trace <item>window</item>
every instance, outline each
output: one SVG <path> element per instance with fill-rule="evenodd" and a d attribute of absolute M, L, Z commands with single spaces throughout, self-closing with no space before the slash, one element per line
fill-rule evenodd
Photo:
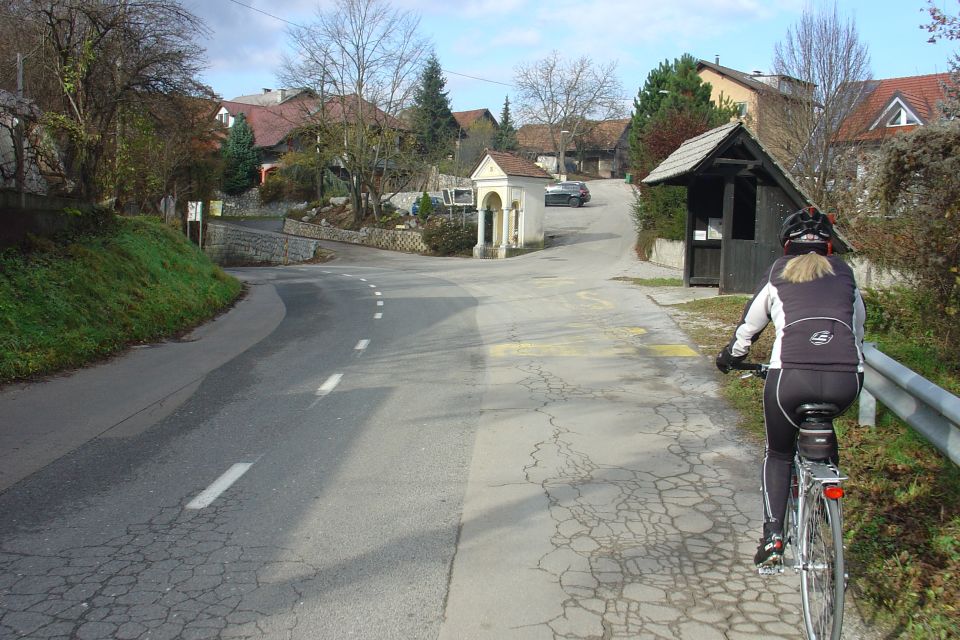
<path fill-rule="evenodd" d="M 747 115 L 748 111 L 748 102 L 736 102 L 735 105 L 737 109 L 737 115 L 739 118 L 743 118 Z"/>
<path fill-rule="evenodd" d="M 888 120 L 886 127 L 892 127 L 920 124 L 918 120 L 904 108 L 897 108 L 895 111 L 893 116 Z"/>

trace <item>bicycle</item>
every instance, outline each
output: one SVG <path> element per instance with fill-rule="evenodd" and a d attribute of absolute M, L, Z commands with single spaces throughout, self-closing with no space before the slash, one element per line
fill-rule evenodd
<path fill-rule="evenodd" d="M 842 530 L 842 482 L 848 479 L 839 470 L 836 460 L 831 459 L 836 449 L 833 419 L 839 415 L 840 408 L 830 403 L 810 403 L 799 406 L 798 413 L 802 416 L 798 437 L 784 527 L 784 561 L 780 566 L 758 568 L 761 574 L 783 573 L 785 566 L 791 566 L 800 576 L 802 609 L 806 635 L 809 640 L 840 640 L 843 619 L 844 594 L 847 580 L 844 562 Z M 769 367 L 764 364 L 740 363 L 732 368 L 750 372 L 742 377 L 753 375 L 765 379 Z M 787 548 L 792 556 L 788 562 Z"/>

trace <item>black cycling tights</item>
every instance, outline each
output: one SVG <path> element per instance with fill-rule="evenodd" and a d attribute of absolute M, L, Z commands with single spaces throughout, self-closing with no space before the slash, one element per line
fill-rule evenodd
<path fill-rule="evenodd" d="M 795 412 L 798 406 L 808 403 L 832 403 L 844 410 L 854 402 L 862 386 L 863 375 L 855 372 L 841 372 L 798 369 L 769 369 L 764 390 L 764 414 L 766 429 L 766 451 L 762 473 L 762 486 L 765 538 L 774 533 L 782 533 L 792 465 L 800 419 Z"/>

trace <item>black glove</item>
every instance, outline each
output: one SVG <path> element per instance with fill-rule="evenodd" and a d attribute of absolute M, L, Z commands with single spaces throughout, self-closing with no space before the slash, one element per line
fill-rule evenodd
<path fill-rule="evenodd" d="M 722 349 L 717 356 L 715 362 L 718 369 L 722 372 L 726 374 L 732 369 L 734 365 L 741 363 L 747 356 L 734 356 L 730 351 L 728 346 Z"/>

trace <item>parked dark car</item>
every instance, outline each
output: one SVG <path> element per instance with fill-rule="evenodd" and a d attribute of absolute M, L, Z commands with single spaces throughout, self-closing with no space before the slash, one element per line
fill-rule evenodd
<path fill-rule="evenodd" d="M 591 196 L 589 190 L 584 182 L 566 181 L 547 186 L 545 193 L 545 205 L 560 205 L 574 207 L 579 207 L 590 200 Z"/>

